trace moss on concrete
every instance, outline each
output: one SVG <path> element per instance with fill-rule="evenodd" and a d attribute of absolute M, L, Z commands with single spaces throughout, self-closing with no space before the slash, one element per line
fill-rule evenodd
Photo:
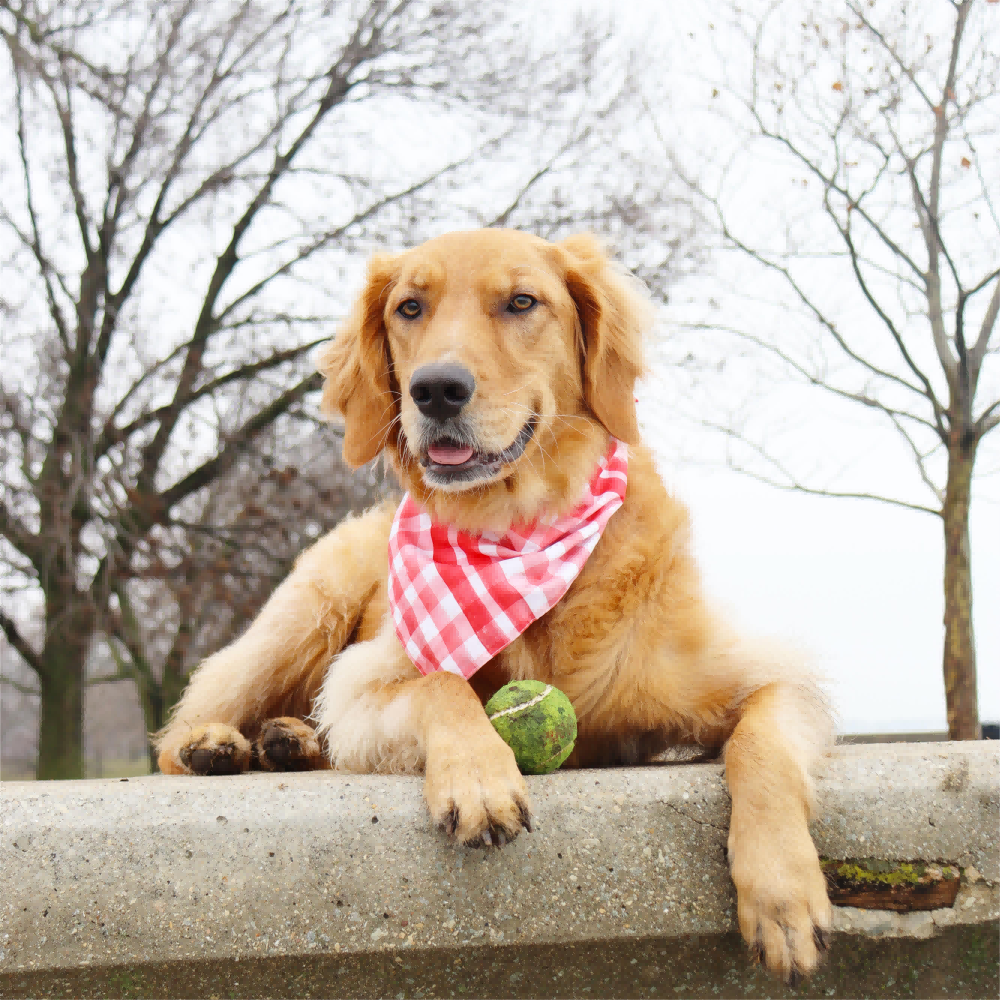
<path fill-rule="evenodd" d="M 901 862 L 870 858 L 841 860 L 821 858 L 821 866 L 828 879 L 832 879 L 840 887 L 875 888 L 902 886 L 913 886 L 943 879 L 948 881 L 960 878 L 960 869 L 956 866 L 945 864 L 935 864 L 921 861 Z"/>

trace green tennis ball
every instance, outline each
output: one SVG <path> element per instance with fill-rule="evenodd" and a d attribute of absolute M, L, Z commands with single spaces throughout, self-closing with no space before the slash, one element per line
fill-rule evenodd
<path fill-rule="evenodd" d="M 565 760 L 573 749 L 577 733 L 576 715 L 570 700 L 561 690 L 543 682 L 527 680 L 509 683 L 497 691 L 485 706 L 486 713 L 497 732 L 512 749 L 521 772 L 525 774 L 547 774 L 557 769 Z"/>

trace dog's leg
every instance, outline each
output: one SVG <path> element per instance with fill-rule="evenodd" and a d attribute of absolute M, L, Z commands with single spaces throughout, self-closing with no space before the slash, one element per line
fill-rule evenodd
<path fill-rule="evenodd" d="M 833 916 L 817 854 L 808 829 L 811 795 L 809 767 L 821 748 L 810 728 L 826 726 L 826 716 L 813 703 L 810 691 L 782 681 L 757 690 L 740 704 L 738 721 L 725 748 L 726 775 L 732 798 L 732 814 L 728 844 L 729 861 L 738 896 L 738 918 L 741 932 L 759 960 L 791 985 L 813 970 L 827 945 Z"/>
<path fill-rule="evenodd" d="M 249 745 L 244 736 L 256 737 L 266 719 L 276 716 L 302 716 L 309 710 L 330 659 L 343 648 L 374 596 L 381 596 L 386 571 L 384 555 L 392 511 L 387 506 L 346 521 L 300 556 L 288 578 L 280 585 L 242 638 L 208 658 L 193 674 L 167 725 L 156 736 L 159 768 L 165 773 L 230 773 L 246 770 L 250 763 Z"/>
<path fill-rule="evenodd" d="M 462 677 L 442 671 L 422 677 L 406 656 L 388 618 L 376 638 L 350 646 L 331 665 L 313 714 L 334 767 L 363 772 L 425 773 L 424 795 L 433 820 L 462 844 L 488 846 L 513 840 L 523 827 L 530 830 L 530 814 L 526 787 L 511 750 L 493 729 L 472 687 Z"/>

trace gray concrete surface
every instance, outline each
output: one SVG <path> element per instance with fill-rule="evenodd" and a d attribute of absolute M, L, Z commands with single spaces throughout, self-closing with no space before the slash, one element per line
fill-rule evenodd
<path fill-rule="evenodd" d="M 183 998 L 387 998 L 425 1000 L 436 997 L 573 998 L 584 1000 L 647 997 L 715 1000 L 761 998 L 878 998 L 884 1000 L 997 998 L 1000 994 L 996 925 L 963 925 L 946 928 L 932 940 L 835 935 L 828 956 L 813 976 L 795 989 L 785 987 L 748 961 L 746 948 L 737 934 L 626 938 L 565 944 L 468 945 L 437 948 L 184 961 L 29 970 L 0 975 L 0 998 L 12 998 Z"/>
<path fill-rule="evenodd" d="M 394 953 L 481 946 L 577 944 L 605 940 L 726 935 L 735 929 L 735 898 L 724 860 L 729 802 L 718 763 L 559 773 L 528 779 L 536 828 L 499 852 L 454 848 L 429 824 L 418 779 L 328 773 L 201 778 L 149 778 L 55 783 L 5 782 L 0 788 L 0 973 L 165 962 Z M 996 742 L 838 747 L 817 775 L 818 805 L 813 832 L 822 856 L 949 861 L 966 870 L 955 908 L 906 915 L 838 909 L 837 930 L 868 936 L 926 938 L 948 927 L 994 923 L 1000 915 L 1000 747 Z"/>

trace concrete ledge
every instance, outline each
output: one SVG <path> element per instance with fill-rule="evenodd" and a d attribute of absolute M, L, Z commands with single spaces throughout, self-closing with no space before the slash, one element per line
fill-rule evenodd
<path fill-rule="evenodd" d="M 499 853 L 452 848 L 428 820 L 418 779 L 328 773 L 180 779 L 160 777 L 54 783 L 8 782 L 0 786 L 0 973 L 164 962 L 394 952 L 481 945 L 552 945 L 616 939 L 729 934 L 735 930 L 735 898 L 724 859 L 729 803 L 719 764 L 701 764 L 558 773 L 529 780 L 537 828 Z M 950 862 L 966 870 L 954 909 L 899 915 L 882 911 L 837 910 L 837 929 L 858 935 L 925 938 L 954 925 L 989 924 L 1000 917 L 1000 745 L 985 743 L 839 746 L 818 774 L 818 809 L 813 831 L 821 855 Z"/>

